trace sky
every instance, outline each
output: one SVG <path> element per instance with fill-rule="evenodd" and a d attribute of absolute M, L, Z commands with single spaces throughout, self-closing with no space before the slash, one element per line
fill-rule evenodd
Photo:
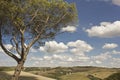
<path fill-rule="evenodd" d="M 120 41 L 119 43 L 120 37 L 120 0 L 64 0 L 70 3 L 75 3 L 77 8 L 78 14 L 79 23 L 75 26 L 73 26 L 69 25 L 64 28 L 61 29 L 61 31 L 67 32 L 56 36 L 54 40 L 46 42 L 44 46 L 40 46 L 37 50 L 33 48 L 32 47 L 26 61 L 25 66 L 29 66 L 46 67 L 68 66 L 90 66 L 109 67 L 113 67 L 120 68 Z M 15 66 L 16 64 L 16 62 L 11 58 L 4 54 L 1 48 L 0 49 L 0 66 Z M 9 48 L 12 46 L 9 44 L 8 44 L 5 46 Z"/>

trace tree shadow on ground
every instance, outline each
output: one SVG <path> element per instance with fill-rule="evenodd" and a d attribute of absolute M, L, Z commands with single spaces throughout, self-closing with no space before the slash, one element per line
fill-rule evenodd
<path fill-rule="evenodd" d="M 10 80 L 11 79 L 11 75 L 7 74 L 8 73 L 2 72 L 0 70 L 0 80 Z M 37 78 L 29 76 L 20 76 L 20 79 L 18 80 L 39 80 Z"/>

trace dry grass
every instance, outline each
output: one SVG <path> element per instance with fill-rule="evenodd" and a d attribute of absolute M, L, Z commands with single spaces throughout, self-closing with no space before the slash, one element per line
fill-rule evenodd
<path fill-rule="evenodd" d="M 79 73 L 74 73 L 67 75 L 62 76 L 61 75 L 60 80 L 91 80 L 87 77 L 86 73 L 78 72 Z"/>
<path fill-rule="evenodd" d="M 91 73 L 91 75 L 92 75 L 99 78 L 103 79 L 106 78 L 114 73 L 117 73 L 114 71 L 110 71 L 104 70 L 106 71 L 100 71 Z"/>
<path fill-rule="evenodd" d="M 56 80 L 54 79 L 45 77 L 36 75 L 30 73 L 24 72 L 22 72 L 20 78 L 20 80 Z M 13 73 L 13 71 L 3 71 L 1 72 L 0 73 L 0 80 L 10 80 L 11 76 Z"/>
<path fill-rule="evenodd" d="M 91 75 L 98 78 L 102 79 L 106 78 L 111 75 L 115 73 L 116 73 L 116 71 L 105 69 L 98 69 L 100 70 L 96 69 L 94 70 L 93 70 L 82 72 L 73 73 L 69 75 L 65 75 L 60 77 L 60 80 L 91 80 L 86 76 Z"/>

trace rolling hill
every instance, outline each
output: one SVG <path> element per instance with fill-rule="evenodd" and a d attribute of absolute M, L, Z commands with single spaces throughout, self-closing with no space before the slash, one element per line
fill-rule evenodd
<path fill-rule="evenodd" d="M 26 72 L 21 72 L 20 80 L 57 80 L 55 79 L 54 79 L 42 76 L 33 74 Z M 13 73 L 13 71 L 0 71 L 0 80 L 10 80 L 10 77 Z"/>
<path fill-rule="evenodd" d="M 85 66 L 79 67 L 81 66 L 77 66 L 75 67 L 57 67 L 53 68 L 47 67 L 26 67 L 22 73 L 21 74 L 20 80 L 120 80 L 120 68 L 109 68 L 99 67 Z M 14 73 L 13 72 L 14 68 L 12 67 L 0 67 L 0 80 L 8 80 L 10 79 L 10 75 Z"/>

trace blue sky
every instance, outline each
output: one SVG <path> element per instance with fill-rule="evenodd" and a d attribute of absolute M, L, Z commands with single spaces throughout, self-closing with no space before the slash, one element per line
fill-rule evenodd
<path fill-rule="evenodd" d="M 79 23 L 77 24 L 77 28 L 73 28 L 75 27 L 69 25 L 65 28 L 61 30 L 65 31 L 69 31 L 68 32 L 61 34 L 55 37 L 56 38 L 52 41 L 49 41 L 45 43 L 45 46 L 41 46 L 38 50 L 36 50 L 33 48 L 32 47 L 26 63 L 25 62 L 25 66 L 49 66 L 53 67 L 58 66 L 92 66 L 111 67 L 120 67 L 120 41 L 119 43 L 120 37 L 120 0 L 64 0 L 70 3 L 72 2 L 76 3 L 76 6 L 78 11 L 78 15 Z M 5 55 L 4 54 L 0 54 L 0 66 L 12 66 L 16 65 L 15 61 Z M 9 47 L 11 46 L 9 45 L 5 45 Z M 0 50 L 1 52 L 2 53 L 2 50 Z"/>

